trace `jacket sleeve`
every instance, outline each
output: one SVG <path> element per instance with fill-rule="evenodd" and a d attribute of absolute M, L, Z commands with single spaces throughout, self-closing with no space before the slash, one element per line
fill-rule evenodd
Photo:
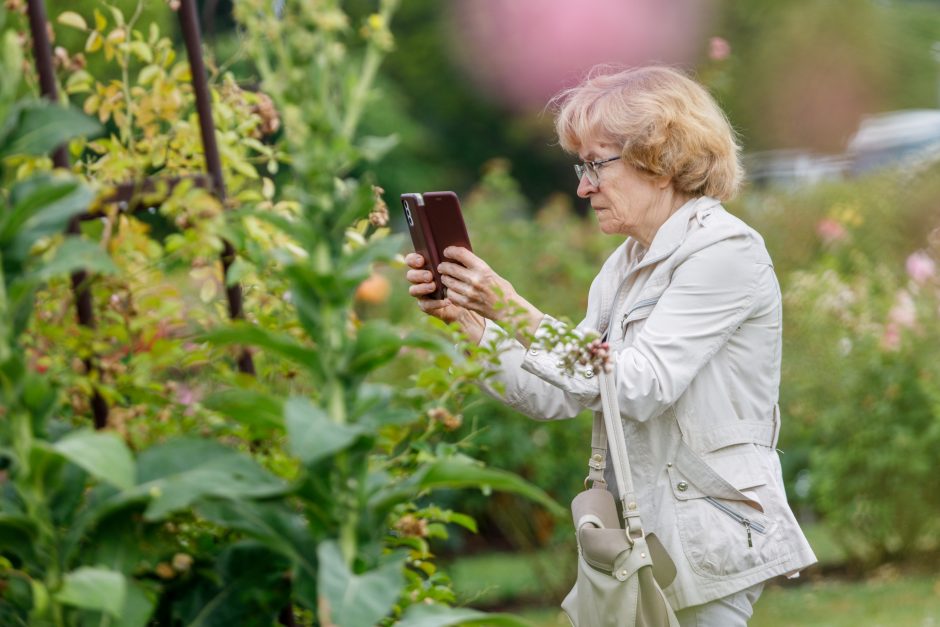
<path fill-rule="evenodd" d="M 499 367 L 480 381 L 479 385 L 486 393 L 522 413 L 536 420 L 554 420 L 571 418 L 579 414 L 585 408 L 580 397 L 545 379 L 522 369 L 522 363 L 534 350 L 528 350 L 493 321 L 487 320 L 485 330 L 479 345 L 495 347 L 499 355 Z M 533 353 L 538 354 L 537 348 Z"/>
<path fill-rule="evenodd" d="M 674 270 L 670 282 L 632 344 L 614 356 L 620 407 L 625 416 L 641 422 L 657 416 L 678 399 L 704 365 L 724 344 L 750 313 L 761 273 L 754 249 L 756 243 L 748 236 L 739 236 L 717 242 L 689 256 Z M 600 411 L 599 390 L 596 379 L 590 369 L 568 377 L 559 371 L 551 351 L 540 350 L 535 341 L 536 350 L 525 352 L 521 365 L 523 369 L 557 386 L 582 405 Z M 562 324 L 547 317 L 536 333 L 536 338 L 544 337 L 543 326 Z M 610 331 L 619 333 L 617 326 Z"/>

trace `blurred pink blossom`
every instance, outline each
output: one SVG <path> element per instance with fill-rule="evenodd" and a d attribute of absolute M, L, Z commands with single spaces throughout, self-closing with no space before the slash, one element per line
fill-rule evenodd
<path fill-rule="evenodd" d="M 916 251 L 909 256 L 906 261 L 906 270 L 911 279 L 918 284 L 923 284 L 935 276 L 936 268 L 936 263 L 928 254 L 923 251 Z"/>
<path fill-rule="evenodd" d="M 541 109 L 551 95 L 578 82 L 591 67 L 602 63 L 631 66 L 659 63 L 686 66 L 694 64 L 697 52 L 701 51 L 718 4 L 715 0 L 580 0 L 488 0 L 484 2 L 448 2 L 455 54 L 461 65 L 485 93 L 518 110 Z"/>
<path fill-rule="evenodd" d="M 894 304 L 889 312 L 889 321 L 901 328 L 912 328 L 916 322 L 916 306 L 909 292 L 905 290 L 899 290 L 896 295 Z"/>
<path fill-rule="evenodd" d="M 847 233 L 843 225 L 835 219 L 826 217 L 822 219 L 817 223 L 816 230 L 817 234 L 825 244 L 830 244 L 844 239 Z"/>
<path fill-rule="evenodd" d="M 890 322 L 885 325 L 885 329 L 881 339 L 881 346 L 883 350 L 895 351 L 900 348 L 901 335 L 900 330 L 897 324 Z"/>
<path fill-rule="evenodd" d="M 731 47 L 728 41 L 724 38 L 715 36 L 709 39 L 709 50 L 708 55 L 711 60 L 720 61 L 727 59 L 731 53 Z"/>

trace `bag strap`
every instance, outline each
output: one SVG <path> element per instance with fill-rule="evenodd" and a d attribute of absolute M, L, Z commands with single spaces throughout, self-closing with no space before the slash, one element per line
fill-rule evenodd
<path fill-rule="evenodd" d="M 602 416 L 595 415 L 592 431 L 592 447 L 591 474 L 596 473 L 595 464 L 600 467 L 601 474 L 605 463 L 605 453 L 609 451 L 619 492 L 619 498 L 622 508 L 626 533 L 629 541 L 644 537 L 632 477 L 616 392 L 615 375 L 599 369 L 599 382 L 602 404 Z"/>

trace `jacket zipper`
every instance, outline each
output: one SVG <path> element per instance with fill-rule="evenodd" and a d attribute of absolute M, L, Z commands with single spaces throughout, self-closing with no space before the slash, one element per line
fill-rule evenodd
<path fill-rule="evenodd" d="M 629 318 L 632 313 L 640 309 L 656 304 L 660 298 L 660 296 L 655 296 L 657 297 L 648 298 L 638 302 L 622 317 L 621 324 L 622 336 L 621 340 L 625 338 L 627 322 L 629 322 Z"/>
<path fill-rule="evenodd" d="M 745 528 L 747 535 L 748 547 L 753 548 L 751 529 L 762 535 L 766 535 L 766 529 L 762 524 L 752 521 L 746 517 L 736 512 L 716 499 L 709 496 L 704 499 L 740 524 Z"/>

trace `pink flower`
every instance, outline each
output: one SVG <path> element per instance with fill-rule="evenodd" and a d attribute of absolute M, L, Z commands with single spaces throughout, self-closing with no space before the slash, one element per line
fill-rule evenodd
<path fill-rule="evenodd" d="M 728 41 L 721 37 L 715 37 L 709 38 L 709 51 L 708 53 L 709 59 L 716 61 L 721 61 L 727 59 L 730 55 L 731 51 L 731 47 Z"/>
<path fill-rule="evenodd" d="M 890 323 L 896 325 L 900 328 L 913 328 L 916 322 L 916 306 L 910 294 L 905 290 L 899 290 L 896 295 L 895 302 L 888 315 Z"/>
<path fill-rule="evenodd" d="M 928 254 L 923 251 L 916 251 L 909 256 L 906 261 L 906 270 L 911 279 L 918 284 L 923 284 L 935 276 L 936 268 L 936 263 Z"/>
<path fill-rule="evenodd" d="M 817 223 L 816 230 L 817 234 L 825 244 L 830 244 L 838 241 L 844 239 L 846 235 L 846 231 L 844 227 L 841 223 L 834 219 L 826 217 L 822 219 Z"/>
<path fill-rule="evenodd" d="M 881 340 L 881 345 L 882 349 L 890 351 L 895 351 L 899 349 L 901 339 L 900 330 L 897 324 L 889 322 L 885 327 Z"/>

